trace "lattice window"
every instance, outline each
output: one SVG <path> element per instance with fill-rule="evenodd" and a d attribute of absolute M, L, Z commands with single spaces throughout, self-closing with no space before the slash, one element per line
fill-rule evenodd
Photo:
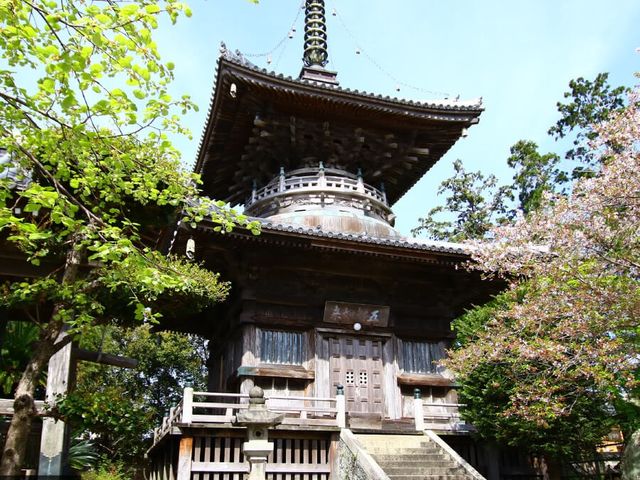
<path fill-rule="evenodd" d="M 401 341 L 402 364 L 405 372 L 414 373 L 437 373 L 441 370 L 436 363 L 445 356 L 445 351 L 444 342 L 438 342 L 434 343 L 415 341 Z"/>
<path fill-rule="evenodd" d="M 360 371 L 359 374 L 359 385 L 364 386 L 366 386 L 368 383 L 368 373 L 365 371 Z"/>
<path fill-rule="evenodd" d="M 354 385 L 355 383 L 355 378 L 354 371 L 352 370 L 347 370 L 345 374 L 345 384 L 348 385 Z"/>
<path fill-rule="evenodd" d="M 265 363 L 296 365 L 302 365 L 306 357 L 305 334 L 298 332 L 292 332 L 265 330 L 260 330 L 260 360 Z"/>

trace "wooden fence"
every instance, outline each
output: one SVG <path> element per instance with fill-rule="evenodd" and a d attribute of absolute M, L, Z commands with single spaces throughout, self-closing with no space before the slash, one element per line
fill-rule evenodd
<path fill-rule="evenodd" d="M 175 407 L 171 408 L 169 415 L 163 419 L 162 423 L 154 432 L 154 444 L 161 440 L 174 426 L 181 425 L 197 426 L 210 424 L 233 425 L 235 421 L 237 412 L 249 408 L 249 396 L 245 394 L 213 392 L 199 392 L 189 388 L 185 388 L 182 401 Z M 346 426 L 345 402 L 343 393 L 339 392 L 335 398 L 273 395 L 265 397 L 267 408 L 271 411 L 284 414 L 283 425 L 295 425 L 303 427 L 329 427 L 342 428 Z"/>

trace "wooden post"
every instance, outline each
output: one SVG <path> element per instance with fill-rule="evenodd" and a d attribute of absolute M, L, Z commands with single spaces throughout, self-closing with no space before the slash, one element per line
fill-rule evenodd
<path fill-rule="evenodd" d="M 422 399 L 421 394 L 421 390 L 418 388 L 414 388 L 414 411 L 415 423 L 416 431 L 424 431 L 425 429 L 424 416 Z"/>
<path fill-rule="evenodd" d="M 38 472 L 38 476 L 61 476 L 67 474 L 67 457 L 69 437 L 68 427 L 65 422 L 48 417 L 43 417 Z M 72 352 L 72 343 L 70 342 L 53 355 L 49 359 L 46 392 L 46 399 L 50 406 L 55 404 L 57 394 L 67 394 L 73 377 Z M 67 334 L 63 332 L 56 341 L 62 341 L 66 338 Z"/>
<path fill-rule="evenodd" d="M 180 440 L 177 474 L 176 480 L 191 480 L 192 455 L 193 445 L 193 437 L 182 437 Z"/>
<path fill-rule="evenodd" d="M 193 388 L 188 387 L 184 389 L 183 407 L 182 418 L 182 423 L 192 423 L 193 405 Z"/>
<path fill-rule="evenodd" d="M 346 400 L 344 392 L 344 386 L 340 384 L 337 387 L 336 397 L 337 403 L 336 408 L 337 406 L 337 421 L 338 427 L 342 428 L 346 428 Z"/>

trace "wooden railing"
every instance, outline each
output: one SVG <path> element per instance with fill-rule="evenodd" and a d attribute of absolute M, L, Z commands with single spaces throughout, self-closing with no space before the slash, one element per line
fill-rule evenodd
<path fill-rule="evenodd" d="M 170 410 L 169 416 L 163 418 L 161 426 L 154 430 L 154 444 L 171 431 L 172 427 L 178 425 L 234 424 L 237 412 L 249 408 L 249 396 L 245 394 L 195 391 L 191 388 L 185 388 L 182 401 Z M 338 390 L 336 397 L 314 397 L 277 395 L 265 396 L 267 408 L 271 411 L 284 414 L 283 425 L 294 425 L 344 428 L 346 424 L 345 401 L 343 390 Z"/>
<path fill-rule="evenodd" d="M 415 427 L 417 431 L 424 431 L 425 429 L 434 430 L 442 429 L 456 431 L 467 431 L 471 430 L 471 426 L 467 424 L 461 417 L 459 411 L 460 408 L 467 405 L 459 403 L 438 403 L 424 402 L 421 396 L 420 389 L 414 390 L 414 411 Z"/>
<path fill-rule="evenodd" d="M 0 415 L 7 416 L 12 416 L 14 413 L 14 409 L 13 407 L 14 403 L 14 399 L 0 399 Z M 35 400 L 34 402 L 38 415 L 43 415 L 45 412 L 45 402 L 41 400 Z"/>
<path fill-rule="evenodd" d="M 317 175 L 294 176 L 288 177 L 282 175 L 264 187 L 253 191 L 250 198 L 246 200 L 245 207 L 249 207 L 255 203 L 274 196 L 292 191 L 306 192 L 317 191 L 342 191 L 359 193 L 376 201 L 387 207 L 388 205 L 385 192 L 377 189 L 363 182 L 361 178 L 353 179 L 345 176 L 325 175 L 322 171 L 318 171 Z"/>

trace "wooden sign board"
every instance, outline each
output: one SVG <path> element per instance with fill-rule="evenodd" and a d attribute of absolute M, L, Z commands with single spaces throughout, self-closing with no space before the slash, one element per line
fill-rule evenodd
<path fill-rule="evenodd" d="M 385 306 L 361 304 L 326 301 L 325 306 L 323 322 L 347 325 L 359 323 L 363 326 L 385 327 L 388 325 L 389 313 L 390 308 Z"/>

